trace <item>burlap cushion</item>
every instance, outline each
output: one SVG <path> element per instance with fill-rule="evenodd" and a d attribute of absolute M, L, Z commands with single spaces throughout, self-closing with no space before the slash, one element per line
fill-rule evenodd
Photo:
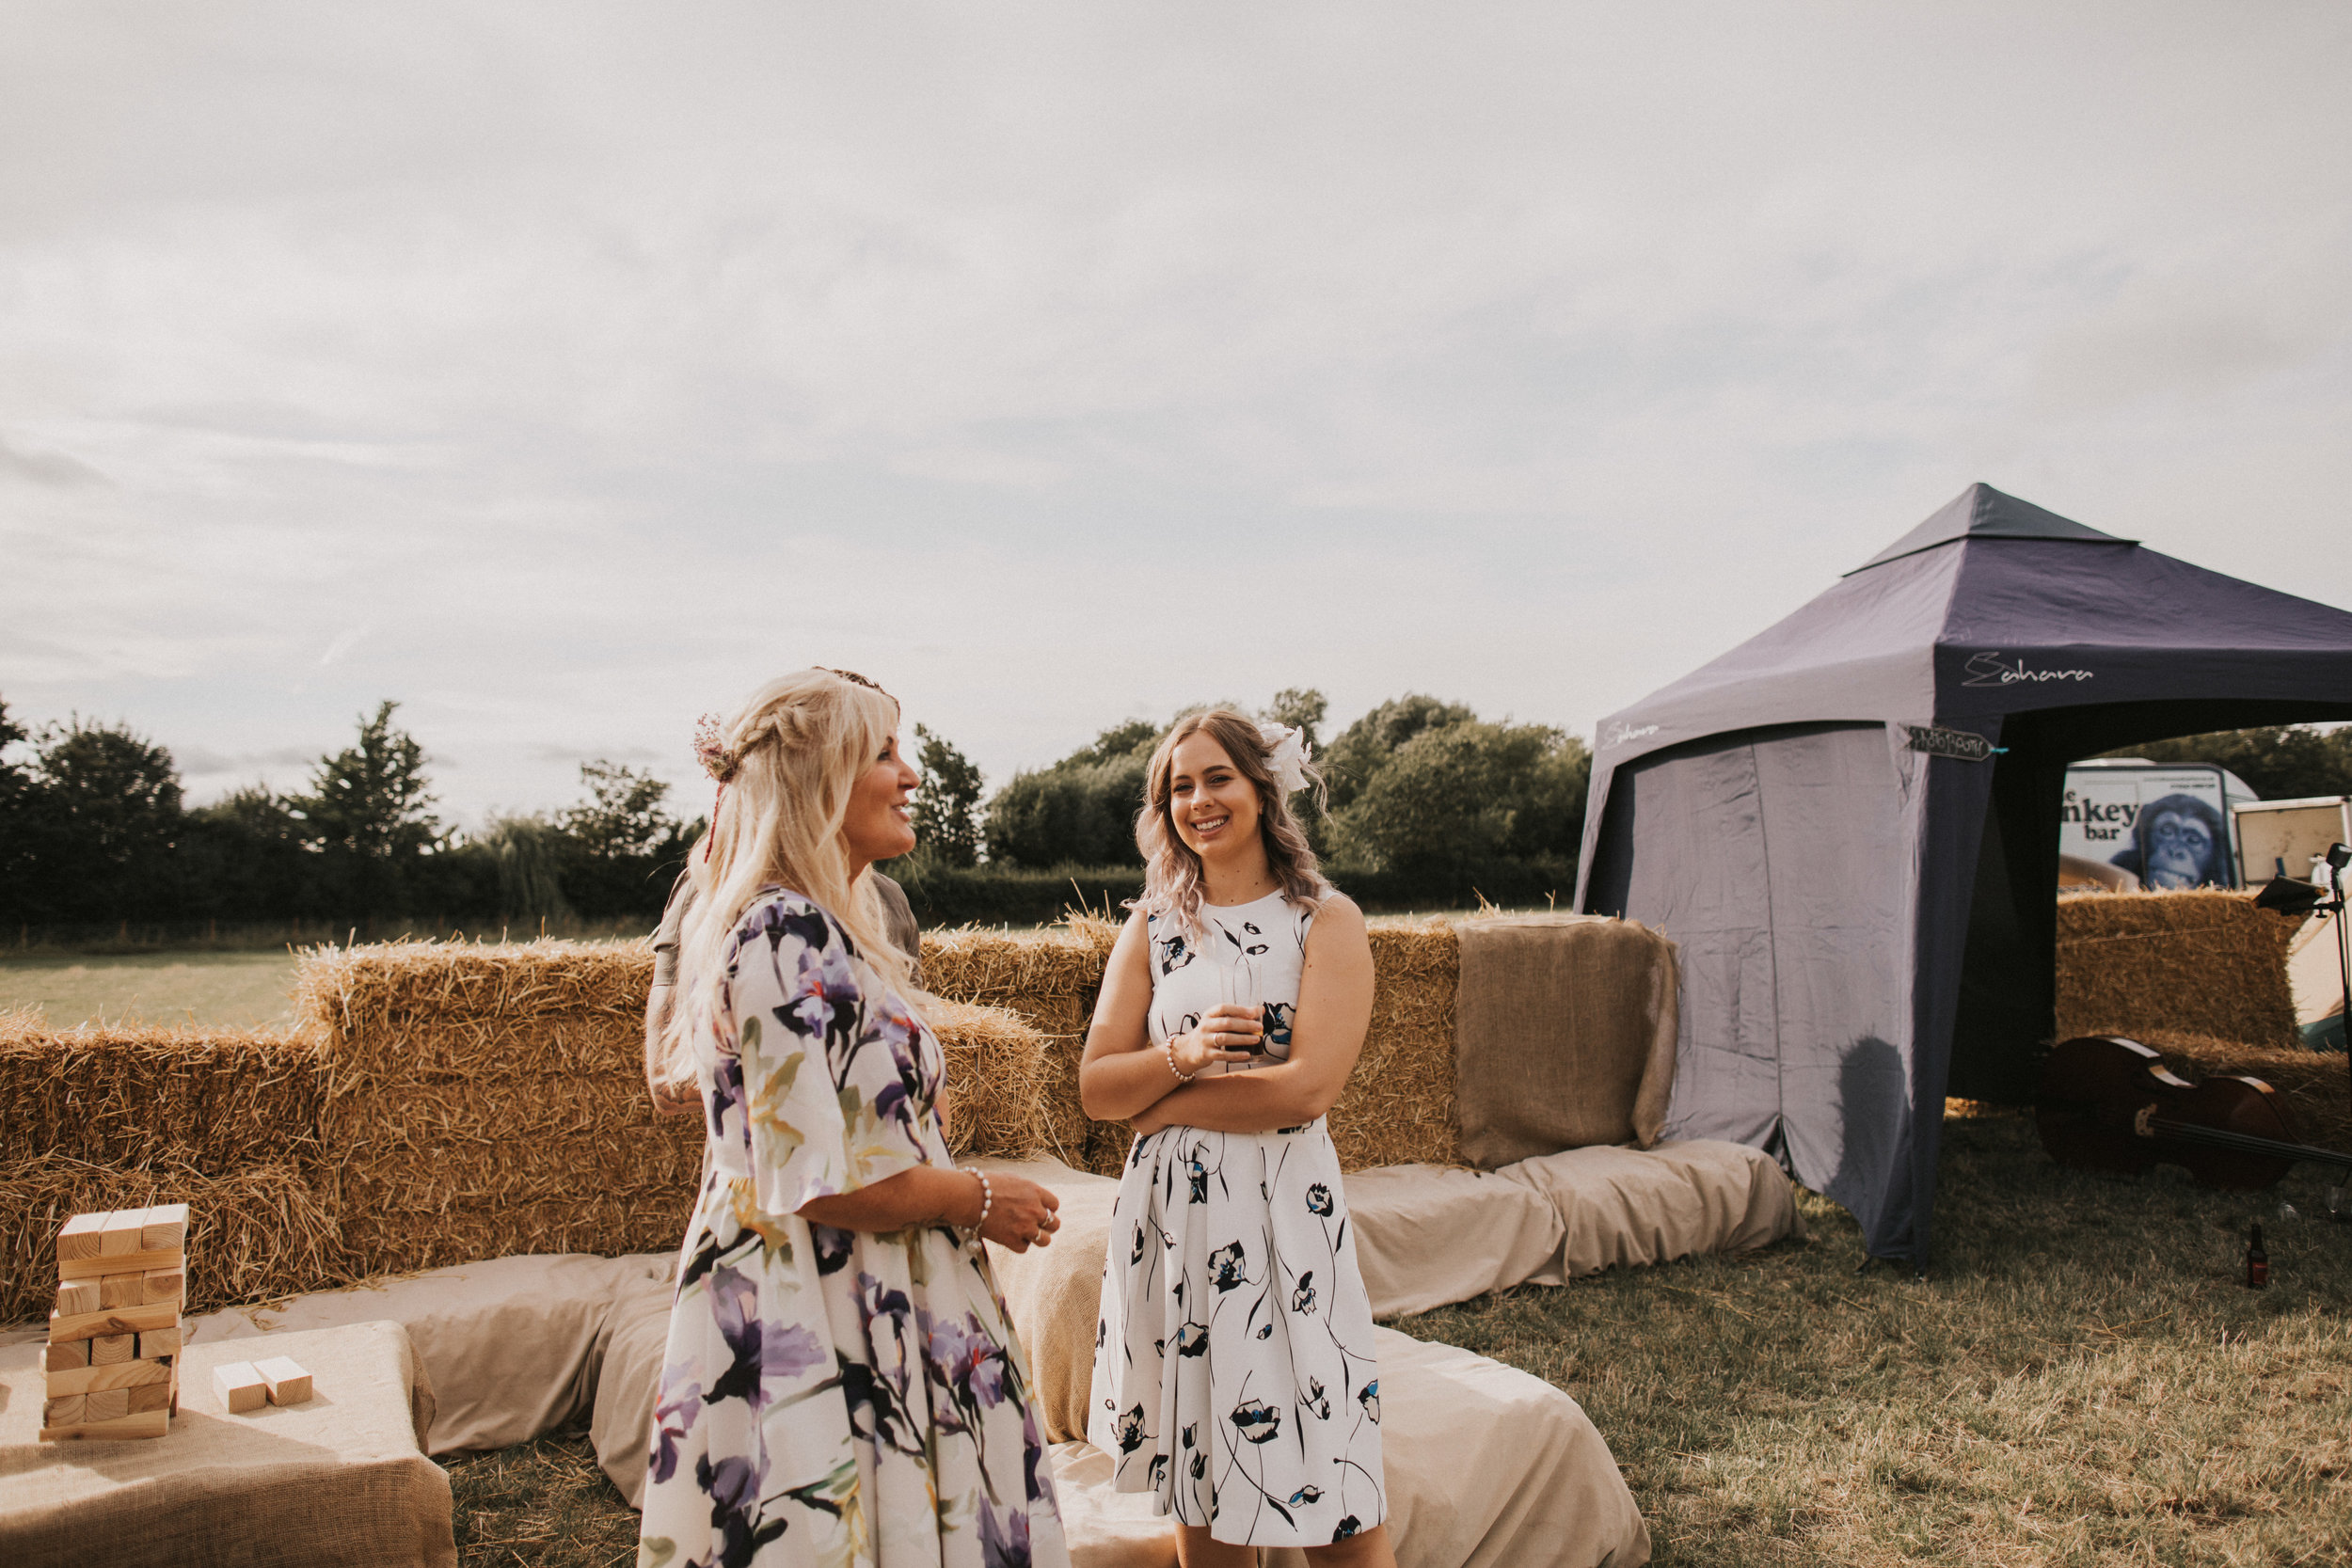
<path fill-rule="evenodd" d="M 1636 923 L 1590 916 L 1537 915 L 1471 919 L 1460 927 L 1460 976 L 1454 1007 L 1459 1145 L 1464 1159 L 1489 1171 L 1526 1158 L 1593 1145 L 1653 1144 L 1662 1129 L 1673 1081 L 1677 1023 L 1677 980 L 1674 943 Z"/>

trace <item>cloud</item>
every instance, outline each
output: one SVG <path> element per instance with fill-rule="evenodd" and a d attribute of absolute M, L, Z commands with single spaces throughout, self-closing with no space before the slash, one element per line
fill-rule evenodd
<path fill-rule="evenodd" d="M 106 476 L 96 467 L 62 452 L 24 449 L 0 438 L 0 476 L 47 487 L 67 488 L 110 483 Z"/>

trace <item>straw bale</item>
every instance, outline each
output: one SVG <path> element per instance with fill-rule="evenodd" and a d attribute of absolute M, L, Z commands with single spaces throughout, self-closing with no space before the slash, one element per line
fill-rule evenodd
<path fill-rule="evenodd" d="M 1455 1127 L 1454 1004 L 1459 974 L 1459 944 L 1454 926 L 1440 917 L 1416 923 L 1381 924 L 1369 930 L 1375 976 L 1372 1018 L 1361 1054 L 1345 1088 L 1327 1118 L 1343 1170 L 1352 1171 L 1395 1164 L 1462 1164 Z"/>
<path fill-rule="evenodd" d="M 428 1151 L 451 1145 L 529 1137 L 557 1139 L 594 1133 L 680 1126 L 699 1141 L 699 1117 L 662 1117 L 655 1112 L 641 1071 L 507 1078 L 480 1073 L 471 1078 L 403 1085 L 380 1092 L 360 1088 L 335 1098 L 325 1116 L 340 1158 L 360 1148 L 370 1158 L 392 1158 L 399 1150 Z"/>
<path fill-rule="evenodd" d="M 510 1256 L 580 1252 L 612 1257 L 639 1252 L 671 1252 L 682 1243 L 694 1201 L 691 1191 L 673 1195 L 620 1196 L 597 1194 L 488 1207 L 458 1207 L 435 1214 L 353 1214 L 345 1219 L 344 1231 L 350 1255 L 365 1260 L 364 1274 L 398 1273 Z"/>
<path fill-rule="evenodd" d="M 642 1020 L 653 973 L 649 944 L 542 941 L 498 944 L 415 942 L 310 949 L 301 955 L 295 990 L 296 1013 L 326 1041 L 334 1087 L 364 1082 L 378 1086 L 441 1077 L 468 1077 L 490 1064 L 502 1072 L 633 1071 L 641 1063 Z"/>
<path fill-rule="evenodd" d="M 333 1214 L 306 1168 L 290 1162 L 261 1164 L 233 1173 L 212 1173 L 181 1162 L 158 1161 L 134 1167 L 103 1165 L 57 1155 L 0 1165 L 0 1323 L 44 1319 L 55 1292 L 55 1233 L 71 1214 L 180 1202 L 189 1203 L 187 1311 L 199 1312 L 325 1288 L 346 1278 Z"/>
<path fill-rule="evenodd" d="M 351 1160 L 337 1172 L 343 1212 L 437 1214 L 457 1209 L 534 1202 L 596 1193 L 621 1197 L 691 1196 L 699 1180 L 704 1147 L 700 1117 L 680 1117 L 671 1125 L 619 1128 L 564 1136 L 465 1141 L 428 1149 L 405 1146 Z"/>
<path fill-rule="evenodd" d="M 128 1028 L 47 1030 L 34 1014 L 0 1018 L 0 1166 L 54 1155 L 94 1164 L 134 1167 L 163 1159 L 212 1175 L 227 1175 L 257 1164 L 314 1157 L 324 1064 L 317 1041 L 301 1037 L 228 1030 L 197 1031 Z"/>
<path fill-rule="evenodd" d="M 2109 1032 L 2140 1037 L 2142 1031 L 2178 1031 L 2261 1045 L 2291 1047 L 2299 1042 L 2286 971 L 2286 948 L 2297 922 L 2257 910 L 2247 894 L 2214 891 L 2094 895 L 2062 898 L 2058 906 L 2057 1008 L 2058 1038 Z"/>
<path fill-rule="evenodd" d="M 925 1015 L 941 1042 L 946 1061 L 942 1107 L 951 1148 L 957 1155 L 1024 1160 L 1055 1150 L 1049 1110 L 1048 1042 L 1046 1037 L 1021 1016 L 1007 1009 L 932 998 L 923 1006 Z"/>
<path fill-rule="evenodd" d="M 1109 945 L 1101 941 L 1099 928 L 1108 922 L 1074 919 L 1043 930 L 1016 932 L 968 926 L 922 933 L 922 969 L 925 985 L 933 994 L 951 1000 L 1011 1006 L 1025 1012 L 1046 998 L 1089 1002 L 1101 984 Z"/>
<path fill-rule="evenodd" d="M 2193 1082 L 2212 1074 L 2243 1074 L 2263 1080 L 2280 1095 L 2303 1142 L 2352 1153 L 2352 1069 L 2342 1053 L 2316 1053 L 2304 1048 L 2256 1045 L 2177 1031 L 2153 1030 L 2128 1037 L 2158 1052 L 2170 1070 Z"/>

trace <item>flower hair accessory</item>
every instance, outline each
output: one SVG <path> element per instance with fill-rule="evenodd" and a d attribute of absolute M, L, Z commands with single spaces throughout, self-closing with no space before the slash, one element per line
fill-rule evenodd
<path fill-rule="evenodd" d="M 740 757 L 725 747 L 721 736 L 721 723 L 717 715 L 707 713 L 698 721 L 694 731 L 693 751 L 704 770 L 723 786 L 729 782 L 740 767 Z"/>
<path fill-rule="evenodd" d="M 1258 724 L 1260 736 L 1269 749 L 1268 766 L 1275 777 L 1278 788 L 1285 796 L 1305 788 L 1308 783 L 1303 768 L 1309 753 L 1298 729 L 1269 722 Z"/>

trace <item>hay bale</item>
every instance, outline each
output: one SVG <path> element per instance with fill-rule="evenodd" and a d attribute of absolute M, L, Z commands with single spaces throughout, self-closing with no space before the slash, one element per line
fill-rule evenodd
<path fill-rule="evenodd" d="M 34 1013 L 0 1016 L 0 1167 L 49 1157 L 134 1168 L 160 1161 L 219 1177 L 262 1164 L 315 1159 L 324 1062 L 315 1038 L 246 1031 L 120 1028 L 48 1030 Z"/>
<path fill-rule="evenodd" d="M 1459 974 L 1459 942 L 1454 926 L 1440 917 L 1419 922 L 1375 925 L 1369 932 L 1375 975 L 1372 1020 L 1358 1065 L 1327 1120 L 1344 1171 L 1396 1164 L 1462 1164 L 1455 1123 L 1454 1006 Z"/>
<path fill-rule="evenodd" d="M 0 1166 L 0 1323 L 40 1322 L 53 1307 L 56 1285 L 55 1236 L 72 1214 L 178 1202 L 189 1203 L 187 1311 L 199 1312 L 327 1288 L 348 1279 L 333 1213 L 306 1166 L 271 1162 L 224 1175 L 167 1159 L 134 1167 L 97 1164 L 63 1156 L 46 1156 Z"/>
<path fill-rule="evenodd" d="M 1039 1152 L 1052 1152 L 1075 1168 L 1115 1172 L 1124 1154 L 1125 1129 L 1094 1123 L 1085 1115 L 1078 1090 L 1079 1061 L 1109 952 L 1120 929 L 1119 922 L 1075 914 L 1044 930 L 1017 932 L 969 927 L 923 934 L 923 980 L 932 996 L 946 1002 L 990 1006 L 1015 1013 L 1040 1035 L 1043 1047 L 1040 1103 Z M 1115 1137 L 1120 1145 L 1115 1153 L 1104 1147 Z"/>
<path fill-rule="evenodd" d="M 342 1165 L 337 1172 L 344 1212 L 435 1217 L 460 1209 L 497 1209 L 588 1192 L 622 1198 L 691 1196 L 699 1181 L 704 1147 L 700 1117 L 683 1116 L 658 1126 L 628 1126 L 556 1137 L 535 1136 L 456 1142 L 429 1148 L 405 1147 L 367 1162 Z"/>
<path fill-rule="evenodd" d="M 2158 1052 L 2169 1069 L 2193 1082 L 2214 1073 L 2241 1074 L 2262 1079 L 2281 1096 L 2302 1141 L 2342 1151 L 2352 1151 L 2352 1071 L 2343 1054 L 2315 1053 L 2300 1047 L 2262 1046 L 2178 1031 L 2153 1030 L 2129 1037 Z"/>
<path fill-rule="evenodd" d="M 2149 1032 L 2179 1032 L 2262 1046 L 2295 1047 L 2299 1041 L 2286 970 L 2287 946 L 2297 923 L 2254 908 L 2249 895 L 2229 892 L 2090 895 L 2061 899 L 2058 907 L 2057 1037 L 2115 1033 L 2144 1039 Z"/>
<path fill-rule="evenodd" d="M 624 1196 L 601 1194 L 552 1198 L 498 1208 L 464 1205 L 432 1215 L 347 1215 L 343 1227 L 347 1251 L 372 1260 L 368 1275 L 408 1272 L 509 1256 L 582 1253 L 610 1257 L 644 1252 L 675 1252 L 683 1243 L 695 1196 L 691 1190 L 674 1195 Z"/>
<path fill-rule="evenodd" d="M 1047 1101 L 1051 1070 L 1048 1038 L 1021 1016 L 1004 1008 L 931 998 L 923 1006 L 924 1015 L 940 1040 L 946 1062 L 941 1106 L 952 1151 L 959 1156 L 1025 1160 L 1057 1151 Z"/>

